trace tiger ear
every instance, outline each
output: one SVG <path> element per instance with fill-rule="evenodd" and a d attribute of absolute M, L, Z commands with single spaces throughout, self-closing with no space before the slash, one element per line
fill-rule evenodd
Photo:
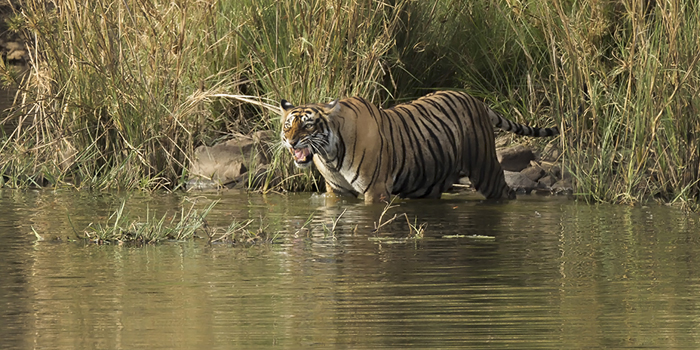
<path fill-rule="evenodd" d="M 338 111 L 339 111 L 340 108 L 339 99 L 335 99 L 335 100 L 327 104 L 325 107 L 328 113 L 334 113 Z"/>
<path fill-rule="evenodd" d="M 280 103 L 280 104 L 282 111 L 283 112 L 287 111 L 295 107 L 294 106 L 286 100 L 282 99 Z"/>

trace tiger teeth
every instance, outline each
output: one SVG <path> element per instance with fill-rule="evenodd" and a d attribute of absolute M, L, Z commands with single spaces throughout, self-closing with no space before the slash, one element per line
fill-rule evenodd
<path fill-rule="evenodd" d="M 294 157 L 297 162 L 303 162 L 307 161 L 307 158 L 310 154 L 310 150 L 307 148 L 302 148 L 300 149 L 294 149 L 292 150 Z"/>

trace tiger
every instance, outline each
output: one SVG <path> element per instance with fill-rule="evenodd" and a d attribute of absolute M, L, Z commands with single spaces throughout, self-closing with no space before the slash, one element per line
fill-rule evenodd
<path fill-rule="evenodd" d="M 494 127 L 520 135 L 539 137 L 551 137 L 559 134 L 559 127 L 539 128 L 511 122 L 479 100 L 462 91 L 439 91 L 387 109 L 380 108 L 360 97 L 352 97 L 330 102 L 296 106 L 283 99 L 280 103 L 282 119 L 281 137 L 283 147 L 289 150 L 297 167 L 306 168 L 313 162 L 325 181 L 326 191 L 331 194 L 340 195 L 363 196 L 366 203 L 385 202 L 393 195 L 403 198 L 439 198 L 462 177 L 467 176 L 475 189 L 488 199 L 515 199 L 515 191 L 506 184 L 504 173 L 496 155 Z"/>

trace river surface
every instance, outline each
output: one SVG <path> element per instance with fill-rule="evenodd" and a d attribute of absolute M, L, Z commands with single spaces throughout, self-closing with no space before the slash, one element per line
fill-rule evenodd
<path fill-rule="evenodd" d="M 384 349 L 588 349 L 597 348 L 694 349 L 700 345 L 700 224 L 697 215 L 662 206 L 585 205 L 564 197 L 524 196 L 508 203 L 483 203 L 477 195 L 449 196 L 441 200 L 399 201 L 383 218 L 406 212 L 412 224 L 427 224 L 422 237 L 414 235 L 403 217 L 373 233 L 384 205 L 369 205 L 353 200 L 332 201 L 313 194 L 265 195 L 234 192 L 161 194 L 121 193 L 100 194 L 74 191 L 17 191 L 0 189 L 0 349 Z M 252 225 L 276 236 L 275 242 L 244 246 L 197 239 L 151 245 L 108 244 L 99 245 L 76 239 L 90 223 L 105 223 L 123 200 L 132 215 L 175 213 L 194 204 L 202 208 L 219 199 L 207 219 L 211 227 L 225 227 L 235 220 L 255 219 Z M 330 232 L 334 219 L 338 226 Z"/>

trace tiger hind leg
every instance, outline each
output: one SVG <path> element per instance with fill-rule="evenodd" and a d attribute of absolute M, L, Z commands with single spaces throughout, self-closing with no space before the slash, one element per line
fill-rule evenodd
<path fill-rule="evenodd" d="M 473 169 L 470 173 L 469 177 L 475 189 L 477 190 L 488 199 L 516 199 L 515 191 L 508 186 L 505 180 L 505 176 L 502 168 L 499 163 L 496 161 L 491 163 L 491 165 L 488 170 L 484 169 Z"/>

